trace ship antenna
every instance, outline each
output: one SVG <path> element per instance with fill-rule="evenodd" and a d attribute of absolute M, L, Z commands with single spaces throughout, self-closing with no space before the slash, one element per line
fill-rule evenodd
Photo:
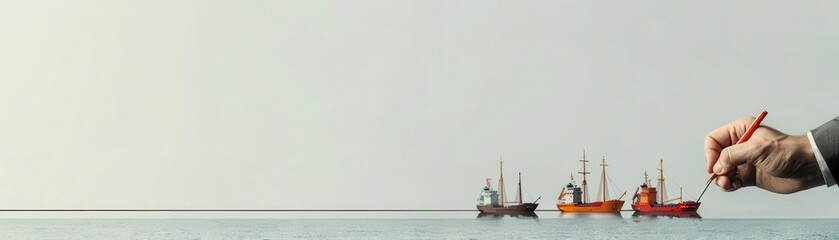
<path fill-rule="evenodd" d="M 583 170 L 579 173 L 581 174 L 583 178 L 582 182 L 583 200 L 584 203 L 588 202 L 587 197 L 587 186 L 586 175 L 590 173 L 586 171 L 586 162 L 589 162 L 586 158 L 586 152 L 584 148 L 583 152 L 583 156 L 581 160 L 580 160 L 583 164 Z"/>
<path fill-rule="evenodd" d="M 523 203 L 522 196 L 521 179 L 521 174 L 519 171 L 518 176 L 518 192 L 519 204 L 521 204 Z"/>
<path fill-rule="evenodd" d="M 503 157 L 500 157 L 500 162 L 499 160 L 500 166 L 500 171 L 499 186 L 501 194 L 501 201 L 500 205 L 503 207 L 504 205 L 505 197 L 505 191 L 503 179 Z"/>
<path fill-rule="evenodd" d="M 606 188 L 607 190 L 606 184 L 607 186 L 606 177 L 606 172 L 605 167 L 607 166 L 605 163 L 605 156 L 603 156 L 601 165 L 602 167 L 602 183 L 603 181 L 602 188 L 603 195 L 602 197 L 602 201 L 605 202 L 606 200 Z"/>
<path fill-rule="evenodd" d="M 663 205 L 665 198 L 665 189 L 663 173 L 663 161 L 664 160 L 660 159 L 660 163 L 658 168 L 659 172 L 658 183 L 659 181 L 659 190 L 658 188 L 660 201 Z"/>

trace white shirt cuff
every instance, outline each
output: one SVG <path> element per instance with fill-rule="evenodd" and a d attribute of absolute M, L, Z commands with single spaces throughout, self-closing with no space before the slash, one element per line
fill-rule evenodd
<path fill-rule="evenodd" d="M 829 187 L 837 184 L 836 183 L 826 163 L 815 142 L 811 132 L 808 132 L 807 135 L 810 144 L 812 148 L 818 164 L 824 178 L 825 184 L 828 188 Z"/>

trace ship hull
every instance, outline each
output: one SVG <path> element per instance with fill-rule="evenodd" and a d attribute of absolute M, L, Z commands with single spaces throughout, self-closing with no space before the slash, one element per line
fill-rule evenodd
<path fill-rule="evenodd" d="M 634 211 L 641 212 L 659 213 L 674 212 L 696 212 L 701 204 L 697 202 L 683 202 L 676 204 L 633 204 L 632 207 Z"/>
<path fill-rule="evenodd" d="M 603 202 L 596 202 L 581 204 L 557 204 L 557 209 L 562 212 L 594 212 L 615 213 L 619 212 L 624 204 L 624 201 L 620 200 L 611 200 Z"/>
<path fill-rule="evenodd" d="M 521 203 L 523 204 L 505 206 L 479 205 L 476 206 L 478 210 L 482 213 L 497 214 L 518 214 L 533 213 L 539 204 L 537 203 Z"/>

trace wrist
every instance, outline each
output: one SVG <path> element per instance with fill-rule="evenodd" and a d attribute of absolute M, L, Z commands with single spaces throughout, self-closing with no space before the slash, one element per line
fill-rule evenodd
<path fill-rule="evenodd" d="M 813 152 L 812 146 L 810 145 L 809 140 L 805 134 L 801 136 L 790 136 L 790 139 L 793 145 L 793 149 L 796 149 L 795 157 L 800 160 L 815 164 L 816 162 L 815 156 Z"/>
<path fill-rule="evenodd" d="M 805 135 L 800 136 L 790 136 L 791 146 L 795 152 L 792 159 L 798 162 L 803 169 L 802 177 L 806 185 L 805 189 L 825 184 L 823 176 L 812 147 L 810 143 L 809 138 Z"/>

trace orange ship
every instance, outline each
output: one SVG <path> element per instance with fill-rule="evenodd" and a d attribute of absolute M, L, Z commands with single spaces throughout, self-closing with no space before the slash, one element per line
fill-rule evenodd
<path fill-rule="evenodd" d="M 586 171 L 586 164 L 589 160 L 586 160 L 585 149 L 583 152 L 583 157 L 580 161 L 584 164 L 581 172 L 579 172 L 582 176 L 582 186 L 580 187 L 575 184 L 572 176 L 571 181 L 561 192 L 558 198 L 559 202 L 557 205 L 557 209 L 562 212 L 590 212 L 613 213 L 618 213 L 621 209 L 625 201 L 619 200 L 627 193 L 625 192 L 619 198 L 607 200 L 607 192 L 606 171 L 605 156 L 603 159 L 601 164 L 602 170 L 601 178 L 602 183 L 600 191 L 602 192 L 600 201 L 588 202 L 587 195 L 588 193 L 586 175 L 591 173 Z"/>
<path fill-rule="evenodd" d="M 633 201 L 632 208 L 638 213 L 673 213 L 696 212 L 701 204 L 695 201 L 681 201 L 683 200 L 680 187 L 680 196 L 677 198 L 665 200 L 665 194 L 663 170 L 663 160 L 660 160 L 660 163 L 657 169 L 659 171 L 658 182 L 658 190 L 654 187 L 650 186 L 650 181 L 645 171 L 644 178 L 644 182 L 638 189 L 633 197 Z M 679 202 L 670 203 L 677 200 Z"/>

